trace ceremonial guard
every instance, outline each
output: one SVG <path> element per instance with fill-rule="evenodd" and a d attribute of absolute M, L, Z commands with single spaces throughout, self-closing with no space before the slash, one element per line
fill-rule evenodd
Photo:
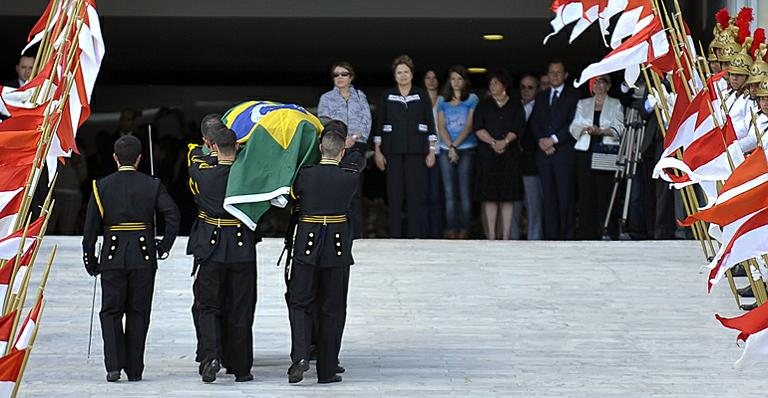
<path fill-rule="evenodd" d="M 210 151 L 210 143 L 208 137 L 211 131 L 216 128 L 224 127 L 220 114 L 209 114 L 204 116 L 201 122 L 201 132 L 203 145 L 191 143 L 188 146 L 187 164 L 189 168 L 195 167 L 196 168 L 214 166 L 218 160 L 218 154 L 214 151 Z M 195 361 L 202 364 L 200 341 L 199 318 L 199 312 L 193 296 L 193 303 L 191 311 L 196 334 L 197 344 Z M 190 190 L 194 196 L 196 192 L 192 178 L 190 176 L 189 183 Z M 196 260 L 193 258 L 193 271 L 196 266 Z M 196 290 L 194 286 L 196 279 L 193 283 L 193 295 Z M 202 365 L 199 372 L 202 373 Z M 194 270 L 192 275 L 194 278 Z"/>
<path fill-rule="evenodd" d="M 98 181 L 93 181 L 93 192 L 88 204 L 84 228 L 83 248 L 85 268 L 90 275 L 95 276 L 101 273 L 102 299 L 100 315 L 107 380 L 111 382 L 119 380 L 123 369 L 131 382 L 141 380 L 144 367 L 143 361 L 146 337 L 149 325 L 154 283 L 157 267 L 157 259 L 166 259 L 178 232 L 180 217 L 178 208 L 160 181 L 136 170 L 140 162 L 141 144 L 136 137 L 128 135 L 119 138 L 114 145 L 114 158 L 118 166 L 118 171 Z M 165 232 L 162 240 L 155 241 L 154 221 L 156 210 L 165 220 Z M 95 249 L 97 238 L 103 230 L 103 246 L 99 254 Z"/>
<path fill-rule="evenodd" d="M 235 160 L 237 147 L 235 132 L 222 126 L 212 128 L 208 136 L 212 151 L 218 152 L 217 163 L 200 162 L 189 167 L 192 186 L 199 212 L 190 232 L 187 253 L 194 255 L 195 267 L 193 271 L 195 304 L 198 316 L 199 356 L 201 360 L 200 371 L 203 382 L 213 382 L 222 365 L 235 375 L 235 381 L 242 382 L 253 380 L 251 369 L 253 363 L 252 330 L 256 299 L 255 285 L 256 277 L 256 244 L 259 240 L 258 235 L 225 211 L 223 207 L 230 167 Z"/>
<path fill-rule="evenodd" d="M 331 383 L 341 381 L 338 371 L 338 357 L 345 318 L 350 265 L 354 263 L 351 252 L 353 239 L 351 222 L 347 218 L 360 174 L 356 170 L 343 168 L 339 164 L 344 155 L 344 146 L 347 133 L 344 125 L 335 123 L 326 127 L 322 135 L 320 148 L 322 157 L 319 165 L 302 168 L 293 185 L 291 196 L 298 201 L 298 221 L 293 254 L 293 264 L 288 270 L 288 296 L 292 343 L 292 364 L 288 371 L 289 383 L 297 383 L 303 379 L 303 375 L 309 368 L 310 343 L 312 339 L 313 312 L 318 310 L 317 363 L 318 383 Z"/>

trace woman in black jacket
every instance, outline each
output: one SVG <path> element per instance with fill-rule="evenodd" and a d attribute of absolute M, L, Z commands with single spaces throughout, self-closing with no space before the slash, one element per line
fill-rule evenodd
<path fill-rule="evenodd" d="M 413 61 L 406 55 L 401 55 L 392 62 L 392 69 L 397 85 L 383 93 L 378 113 L 379 119 L 377 134 L 374 138 L 375 148 L 375 161 L 378 168 L 386 172 L 387 180 L 388 222 L 390 238 L 402 238 L 402 218 L 403 202 L 406 202 L 407 238 L 422 238 L 420 206 L 423 198 L 426 171 L 425 167 L 433 167 L 435 163 L 436 135 L 434 129 L 435 124 L 429 95 L 422 89 L 412 84 L 414 69 Z"/>

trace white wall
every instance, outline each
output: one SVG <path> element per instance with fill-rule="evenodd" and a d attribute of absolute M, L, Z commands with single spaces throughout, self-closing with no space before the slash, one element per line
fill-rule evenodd
<path fill-rule="evenodd" d="M 761 27 L 765 28 L 768 27 L 768 0 L 727 0 L 727 5 L 730 13 L 735 16 L 742 7 L 751 7 L 755 13 L 755 19 L 750 27 L 753 32 L 756 28 Z"/>

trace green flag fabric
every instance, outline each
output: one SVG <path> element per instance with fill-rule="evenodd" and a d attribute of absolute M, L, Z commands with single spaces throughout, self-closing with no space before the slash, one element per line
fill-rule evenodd
<path fill-rule="evenodd" d="M 254 230 L 261 217 L 272 205 L 283 207 L 287 204 L 291 186 L 301 166 L 317 163 L 320 157 L 318 146 L 319 135 L 322 129 L 322 123 L 316 117 L 298 105 L 263 101 L 250 101 L 238 105 L 229 110 L 221 120 L 236 133 L 241 149 L 230 171 L 224 203 L 225 210 Z"/>

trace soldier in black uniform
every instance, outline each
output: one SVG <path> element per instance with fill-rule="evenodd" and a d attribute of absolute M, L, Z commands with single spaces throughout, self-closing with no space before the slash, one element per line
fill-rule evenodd
<path fill-rule="evenodd" d="M 84 228 L 83 248 L 85 268 L 90 275 L 95 276 L 101 272 L 102 300 L 100 316 L 103 339 L 107 381 L 118 381 L 123 369 L 131 382 L 141 380 L 144 367 L 143 360 L 146 336 L 148 330 L 157 260 L 166 258 L 177 235 L 180 217 L 178 208 L 160 181 L 135 170 L 140 161 L 141 143 L 136 137 L 128 135 L 119 138 L 114 145 L 114 158 L 118 166 L 118 171 L 98 181 L 93 181 L 93 193 L 88 204 Z M 155 211 L 159 212 L 165 220 L 165 233 L 162 240 L 155 242 L 154 222 Z M 99 259 L 95 251 L 95 244 L 102 229 L 104 242 Z M 125 315 L 125 329 L 122 323 Z"/>
<path fill-rule="evenodd" d="M 341 337 L 346 311 L 346 301 L 350 266 L 353 262 L 351 250 L 353 240 L 351 223 L 347 219 L 359 176 L 357 171 L 339 168 L 339 163 L 344 155 L 345 132 L 326 128 L 322 136 L 320 148 L 323 157 L 319 165 L 303 168 L 294 182 L 292 196 L 299 201 L 298 225 L 293 257 L 294 263 L 289 272 L 288 295 L 292 342 L 292 364 L 288 371 L 289 383 L 297 383 L 303 379 L 303 373 L 309 369 L 309 354 L 314 310 L 319 309 L 318 319 L 319 323 L 317 371 L 319 383 L 341 382 L 341 377 L 336 374 Z"/>
<path fill-rule="evenodd" d="M 218 161 L 214 164 L 200 163 L 188 169 L 195 191 L 195 200 L 199 209 L 198 217 L 193 225 L 188 243 L 187 252 L 194 255 L 196 264 L 194 289 L 195 303 L 198 313 L 201 366 L 202 382 L 214 382 L 225 358 L 227 369 L 235 375 L 235 381 L 242 382 L 253 380 L 251 369 L 253 363 L 252 330 L 255 307 L 256 252 L 255 245 L 259 240 L 258 235 L 225 211 L 223 205 L 230 168 L 236 156 L 236 138 L 233 131 L 224 127 L 217 127 L 212 129 L 208 137 L 212 150 L 218 152 Z"/>
<path fill-rule="evenodd" d="M 224 127 L 220 114 L 209 114 L 204 116 L 201 122 L 201 133 L 203 141 L 203 145 L 190 143 L 188 146 L 189 150 L 187 158 L 188 168 L 194 167 L 197 168 L 203 167 L 214 166 L 218 160 L 218 154 L 214 151 L 210 151 L 210 143 L 208 138 L 210 131 L 216 128 Z M 196 332 L 197 344 L 195 362 L 202 363 L 201 353 L 199 323 L 199 312 L 193 296 L 193 304 L 191 309 L 194 327 Z M 190 190 L 194 196 L 197 192 L 192 179 L 190 176 L 189 183 Z M 197 263 L 193 258 L 193 271 Z M 194 285 L 197 281 L 193 282 L 193 295 L 196 290 Z M 202 373 L 202 366 L 200 366 L 199 373 Z M 192 275 L 194 277 L 194 270 Z"/>

